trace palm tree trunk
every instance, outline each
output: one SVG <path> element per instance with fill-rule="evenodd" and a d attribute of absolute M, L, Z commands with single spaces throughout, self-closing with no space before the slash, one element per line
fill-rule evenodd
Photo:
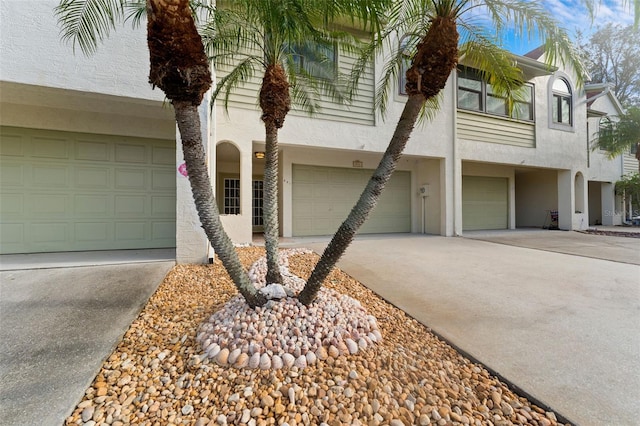
<path fill-rule="evenodd" d="M 259 95 L 259 102 L 262 112 L 261 118 L 265 125 L 265 150 L 266 157 L 264 183 L 264 228 L 265 246 L 267 257 L 267 283 L 283 283 L 279 267 L 278 241 L 279 233 L 278 210 L 278 129 L 282 127 L 291 103 L 289 91 L 289 85 L 284 70 L 280 64 L 271 64 L 266 67 Z"/>
<path fill-rule="evenodd" d="M 394 171 L 411 134 L 425 99 L 421 94 L 414 94 L 409 97 L 397 125 L 390 143 L 381 160 L 356 204 L 351 211 L 347 218 L 341 225 L 326 248 L 302 291 L 298 296 L 301 303 L 308 305 L 314 300 L 325 279 L 350 245 L 356 233 L 375 206 L 386 184 Z"/>
<path fill-rule="evenodd" d="M 189 101 L 173 101 L 176 119 L 181 137 L 185 162 L 197 211 L 203 228 L 216 253 L 241 294 L 252 308 L 263 305 L 266 301 L 265 297 L 256 290 L 255 286 L 251 283 L 247 274 L 242 265 L 232 242 L 222 227 L 217 206 L 213 194 L 210 182 L 201 135 L 200 120 L 196 105 Z"/>
<path fill-rule="evenodd" d="M 278 204 L 278 128 L 271 122 L 265 122 L 265 140 L 266 144 L 265 153 L 264 190 L 264 205 L 263 210 L 264 224 L 265 247 L 267 258 L 267 271 L 266 280 L 267 284 L 279 283 L 283 282 L 279 267 L 278 245 L 279 231 Z"/>

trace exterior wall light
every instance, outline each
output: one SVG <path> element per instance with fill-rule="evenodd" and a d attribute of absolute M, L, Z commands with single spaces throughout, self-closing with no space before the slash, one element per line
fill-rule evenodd
<path fill-rule="evenodd" d="M 253 153 L 256 159 L 264 159 L 265 157 L 265 152 L 261 151 L 257 151 Z"/>

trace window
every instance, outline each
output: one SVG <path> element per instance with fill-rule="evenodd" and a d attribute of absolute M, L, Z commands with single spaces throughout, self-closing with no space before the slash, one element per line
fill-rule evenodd
<path fill-rule="evenodd" d="M 415 48 L 411 49 L 409 45 L 410 39 L 408 36 L 405 36 L 400 39 L 399 46 L 400 51 L 398 52 L 402 57 L 398 78 L 398 93 L 401 95 L 407 95 L 406 88 L 406 73 L 411 66 L 412 50 L 415 51 Z"/>
<path fill-rule="evenodd" d="M 558 78 L 554 80 L 552 87 L 552 96 L 551 109 L 552 119 L 553 123 L 571 126 L 573 125 L 572 116 L 572 97 L 571 90 L 567 81 L 563 78 Z"/>
<path fill-rule="evenodd" d="M 240 214 L 240 179 L 234 178 L 224 178 L 224 197 L 223 214 L 235 215 Z"/>
<path fill-rule="evenodd" d="M 253 193 L 252 202 L 253 206 L 252 217 L 252 227 L 261 227 L 264 225 L 263 216 L 263 209 L 264 201 L 263 203 L 264 182 L 261 180 L 253 180 Z"/>
<path fill-rule="evenodd" d="M 311 42 L 297 45 L 290 45 L 286 50 L 290 56 L 291 61 L 297 73 L 302 73 L 302 71 L 312 77 L 329 80 L 335 79 L 337 68 L 337 57 L 335 44 L 329 43 L 316 43 Z"/>
<path fill-rule="evenodd" d="M 528 84 L 524 85 L 520 90 L 518 94 L 518 99 L 514 103 L 510 116 L 506 98 L 496 92 L 491 84 L 483 80 L 480 72 L 474 69 L 466 67 L 460 67 L 458 70 L 458 108 L 468 110 L 513 118 L 521 120 L 534 121 L 533 94 L 533 86 Z"/>

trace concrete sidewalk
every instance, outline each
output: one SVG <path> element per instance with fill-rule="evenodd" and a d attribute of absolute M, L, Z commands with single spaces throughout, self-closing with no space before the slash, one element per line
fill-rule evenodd
<path fill-rule="evenodd" d="M 638 425 L 640 411 L 640 266 L 576 255 L 461 238 L 447 238 L 431 236 L 397 236 L 359 237 L 347 251 L 339 267 L 392 303 L 402 309 L 475 358 L 533 396 L 581 426 L 617 425 Z M 610 247 L 595 244 L 589 253 L 607 258 Z M 629 258 L 640 253 L 640 240 L 630 238 Z M 300 243 L 321 253 L 327 243 Z M 596 236 L 581 234 L 583 246 L 591 246 Z M 558 246 L 554 233 L 547 232 L 548 246 Z"/>
<path fill-rule="evenodd" d="M 173 267 L 175 261 L 97 266 L 73 267 L 73 255 L 68 255 L 59 268 L 4 271 L 0 272 L 0 384 L 0 423 L 4 426 L 58 426 L 69 415 L 95 377 L 102 363 L 109 355 L 168 271 Z M 102 256 L 102 262 L 117 262 L 117 259 Z M 30 264 L 20 261 L 23 269 Z"/>

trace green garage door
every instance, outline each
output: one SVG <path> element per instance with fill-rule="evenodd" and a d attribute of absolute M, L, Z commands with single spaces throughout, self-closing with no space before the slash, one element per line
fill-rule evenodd
<path fill-rule="evenodd" d="M 119 249 L 175 247 L 175 142 L 171 141 L 2 127 L 0 145 L 0 253 L 19 253 Z"/>
<path fill-rule="evenodd" d="M 462 196 L 463 230 L 476 230 L 507 229 L 508 225 L 508 179 L 504 178 L 469 176 L 463 176 L 462 191 Z"/>
<path fill-rule="evenodd" d="M 300 165 L 293 165 L 293 236 L 328 235 L 333 234 L 348 215 L 363 190 L 373 171 L 371 170 L 324 167 Z M 411 231 L 411 178 L 409 172 L 396 171 L 387 185 L 373 213 L 358 232 L 360 233 L 398 233 Z"/>

